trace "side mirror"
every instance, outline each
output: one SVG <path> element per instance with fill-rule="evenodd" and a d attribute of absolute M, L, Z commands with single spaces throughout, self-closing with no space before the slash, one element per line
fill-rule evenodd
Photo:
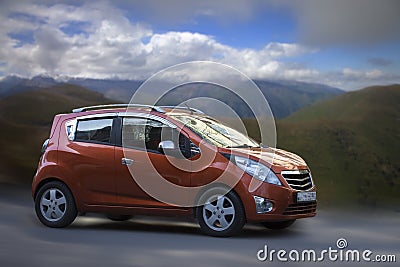
<path fill-rule="evenodd" d="M 164 140 L 166 141 L 161 141 L 158 146 L 158 150 L 163 153 L 164 153 L 165 150 L 175 150 L 175 146 L 174 142 L 169 140 Z"/>

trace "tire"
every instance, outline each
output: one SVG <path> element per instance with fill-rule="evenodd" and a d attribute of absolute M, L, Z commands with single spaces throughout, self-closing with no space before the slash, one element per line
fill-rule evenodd
<path fill-rule="evenodd" d="M 296 220 L 295 219 L 293 220 L 282 221 L 274 222 L 263 222 L 262 225 L 267 228 L 270 229 L 275 230 L 279 230 L 287 228 L 293 224 Z"/>
<path fill-rule="evenodd" d="M 134 216 L 128 215 L 117 215 L 107 214 L 106 217 L 111 220 L 114 221 L 118 221 L 120 222 L 129 220 Z"/>
<path fill-rule="evenodd" d="M 218 237 L 226 237 L 234 235 L 241 231 L 246 221 L 243 205 L 238 195 L 232 191 L 226 193 L 227 189 L 218 188 L 214 188 L 205 192 L 200 199 L 200 203 L 205 203 L 204 205 L 200 206 L 196 209 L 196 214 L 201 230 L 208 235 Z"/>
<path fill-rule="evenodd" d="M 52 181 L 54 182 L 49 182 L 43 185 L 38 192 L 35 199 L 35 208 L 36 214 L 39 220 L 45 225 L 49 227 L 58 228 L 66 227 L 72 223 L 75 219 L 77 215 L 77 211 L 72 193 L 69 189 L 64 183 L 56 181 Z"/>

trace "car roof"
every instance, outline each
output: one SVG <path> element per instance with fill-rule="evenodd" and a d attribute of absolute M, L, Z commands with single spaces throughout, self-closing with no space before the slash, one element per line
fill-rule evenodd
<path fill-rule="evenodd" d="M 205 114 L 201 110 L 194 108 L 186 106 L 187 107 L 177 106 L 158 106 L 139 104 L 107 104 L 105 105 L 101 105 L 81 107 L 72 110 L 73 113 L 80 113 L 92 111 L 111 111 L 109 110 L 116 111 L 125 111 L 130 112 L 139 111 L 137 112 L 146 111 L 155 112 L 164 114 L 167 113 L 171 114 L 172 113 L 201 114 Z"/>

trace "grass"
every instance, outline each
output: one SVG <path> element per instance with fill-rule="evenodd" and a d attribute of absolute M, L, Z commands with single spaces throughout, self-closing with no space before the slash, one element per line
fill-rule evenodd
<path fill-rule="evenodd" d="M 369 207 L 396 206 L 400 203 L 399 199 L 400 183 L 399 179 L 400 167 L 400 105 L 400 85 L 380 87 L 373 87 L 349 93 L 324 101 L 302 110 L 283 120 L 277 122 L 278 146 L 297 153 L 304 157 L 310 166 L 319 189 L 319 198 L 323 205 L 332 206 L 365 206 Z"/>
<path fill-rule="evenodd" d="M 73 85 L 64 85 L 50 88 L 36 90 L 13 95 L 0 99 L 0 123 L 1 127 L 0 136 L 0 155 L 1 159 L 0 166 L 0 181 L 18 183 L 30 183 L 32 179 L 39 159 L 41 146 L 44 140 L 48 137 L 54 115 L 60 113 L 69 112 L 74 108 L 82 106 L 107 103 L 113 102 L 105 98 L 101 94 Z"/>

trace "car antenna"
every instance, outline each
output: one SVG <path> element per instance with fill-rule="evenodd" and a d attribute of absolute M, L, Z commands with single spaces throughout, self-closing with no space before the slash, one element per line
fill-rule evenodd
<path fill-rule="evenodd" d="M 193 111 L 185 102 L 184 104 L 190 112 L 191 115 L 193 115 Z"/>

